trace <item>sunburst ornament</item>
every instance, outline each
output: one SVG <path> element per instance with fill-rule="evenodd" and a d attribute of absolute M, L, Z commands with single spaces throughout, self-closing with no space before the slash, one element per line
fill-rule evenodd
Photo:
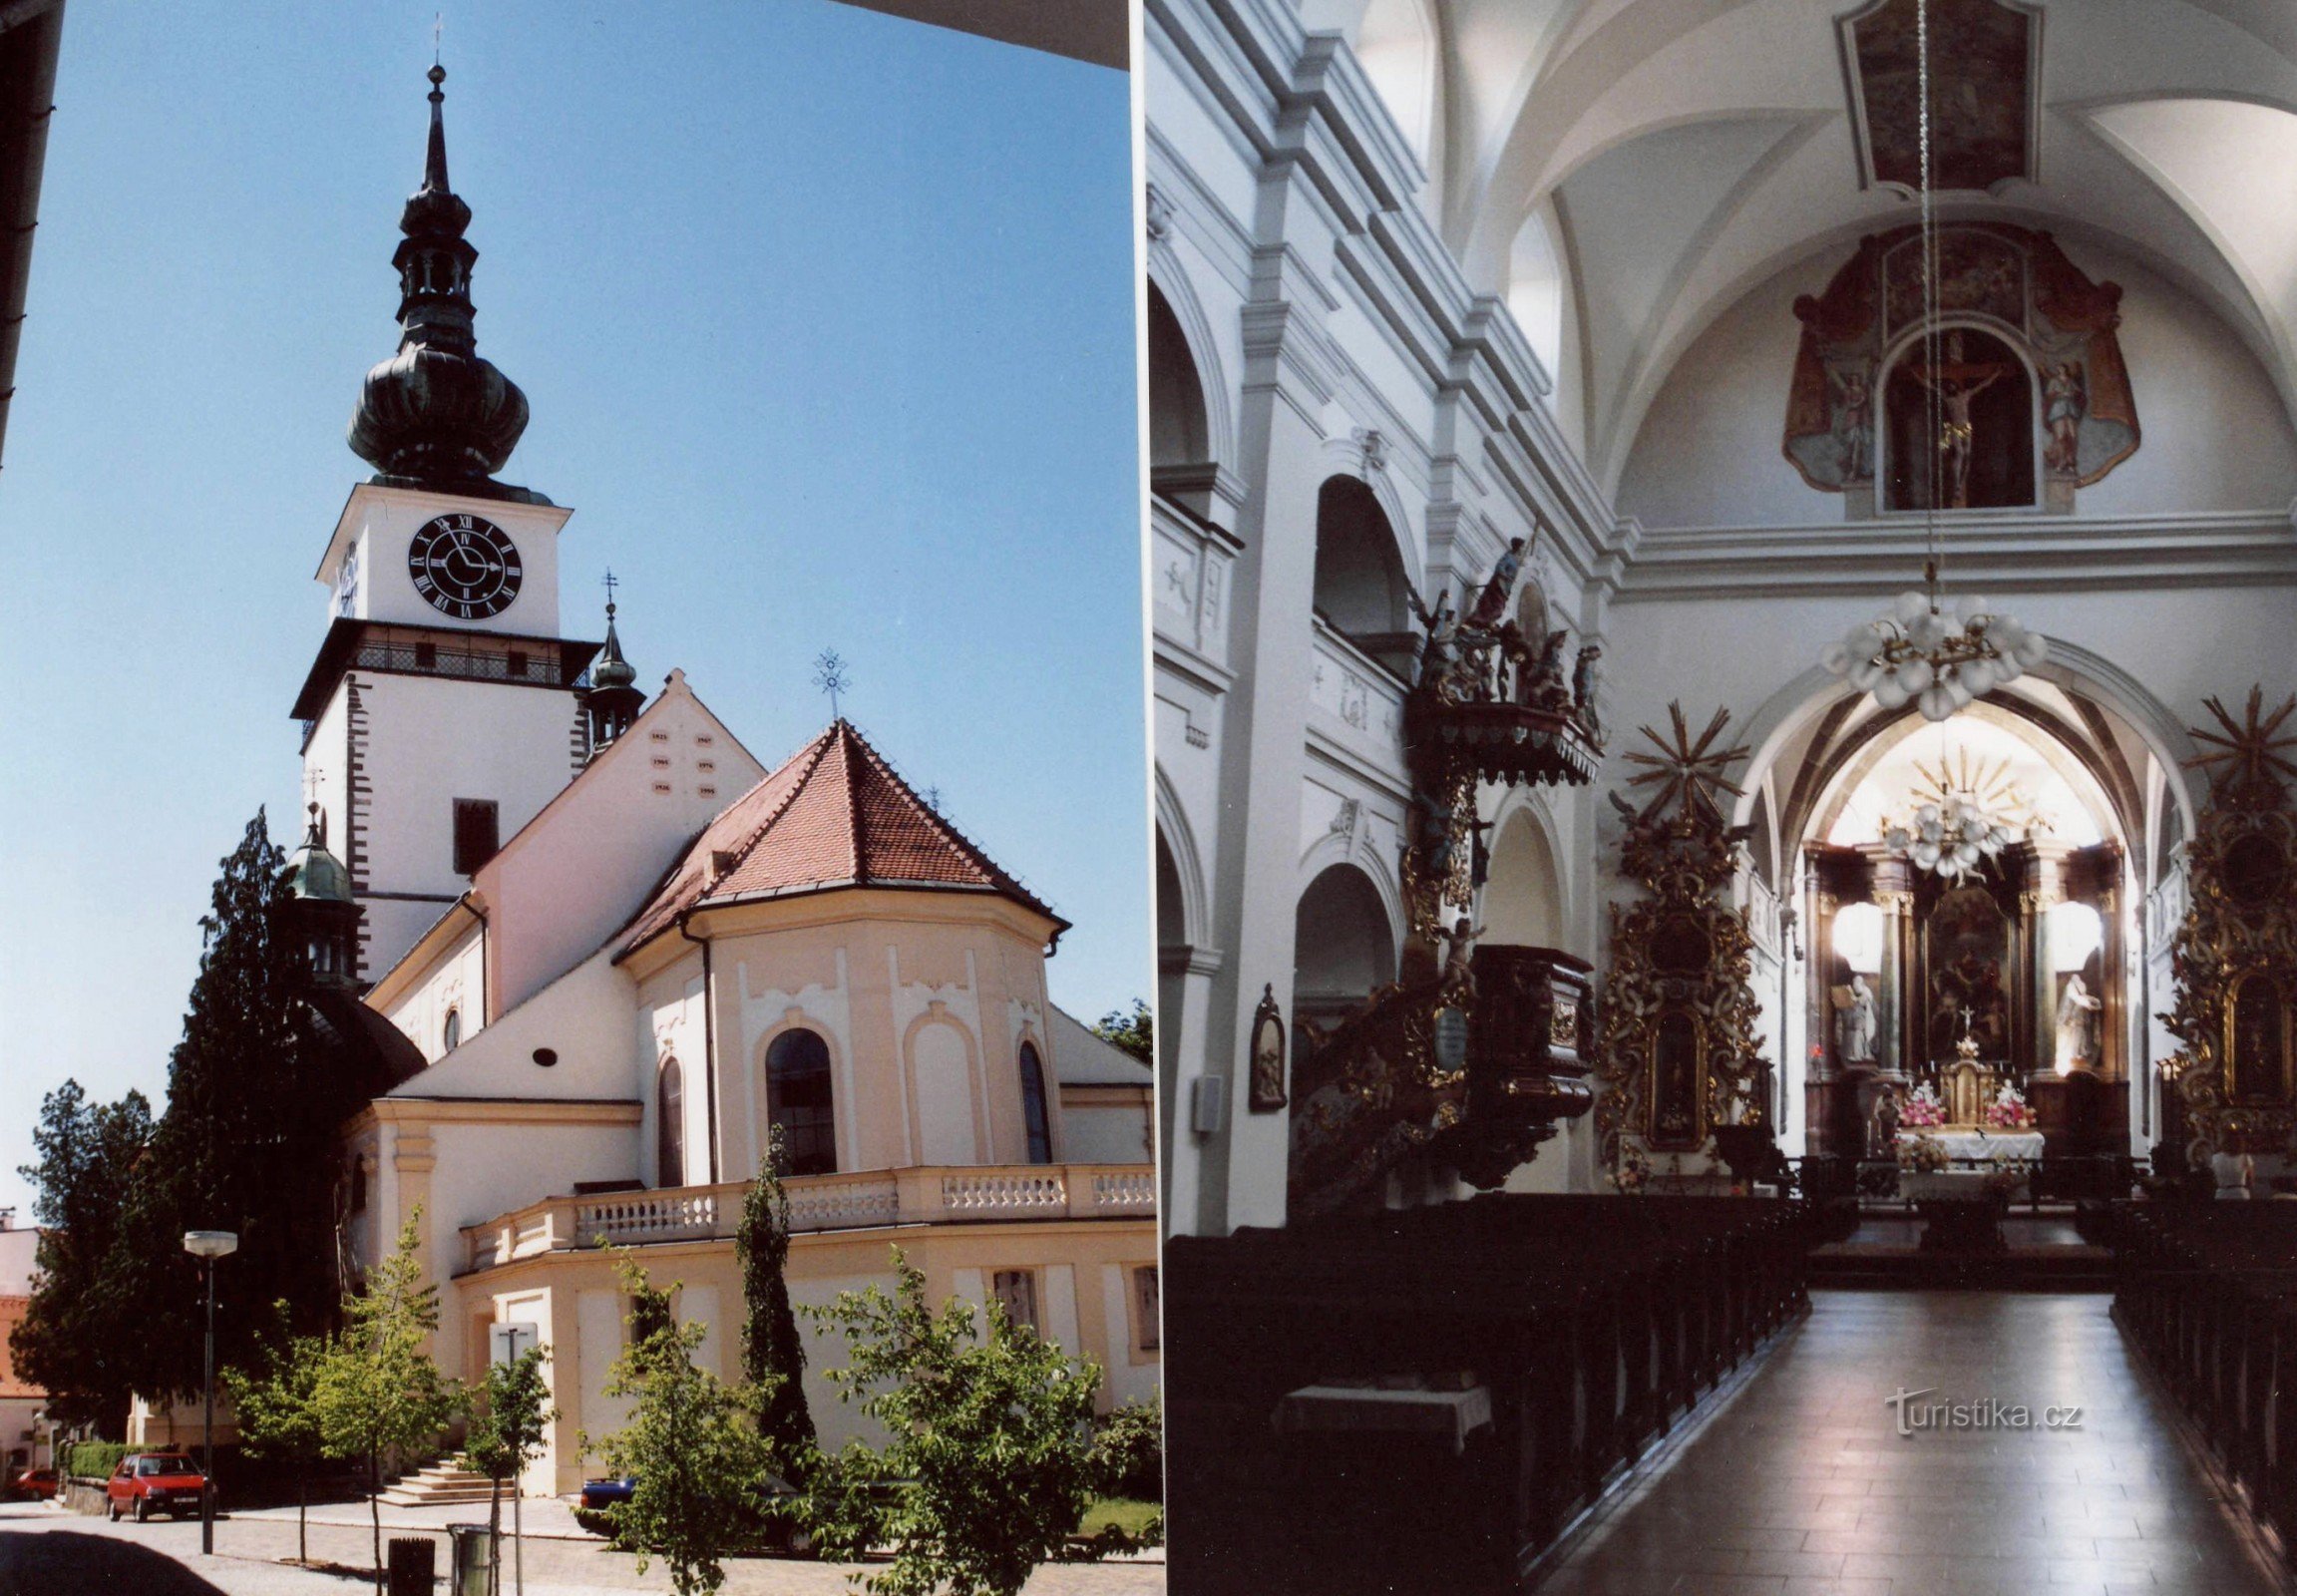
<path fill-rule="evenodd" d="M 2010 845 L 2030 835 L 2037 822 L 2033 804 L 2011 778 L 2008 760 L 1973 760 L 1968 750 L 1959 750 L 1952 761 L 1943 753 L 1935 767 L 1915 762 L 1919 782 L 1911 795 L 1915 806 L 1910 819 L 1884 822 L 1882 844 L 1920 868 L 1960 884 Z"/>
<path fill-rule="evenodd" d="M 1686 812 L 1696 811 L 1719 820 L 1723 815 L 1717 792 L 1739 795 L 1743 789 L 1723 777 L 1723 770 L 1748 753 L 1748 747 L 1714 748 L 1729 717 L 1726 709 L 1719 708 L 1704 732 L 1694 740 L 1680 702 L 1671 702 L 1672 741 L 1647 725 L 1639 729 L 1659 752 L 1627 751 L 1623 756 L 1627 762 L 1647 767 L 1643 773 L 1629 778 L 1630 787 L 1652 786 L 1656 789 L 1636 818 L 1646 822 L 1677 801 Z"/>
<path fill-rule="evenodd" d="M 2297 728 L 2282 733 L 2281 728 L 2297 710 L 2296 694 L 2268 715 L 2263 712 L 2262 685 L 2253 685 L 2247 700 L 2244 719 L 2238 723 L 2215 696 L 2203 701 L 2222 729 L 2222 733 L 2189 727 L 2193 739 L 2210 747 L 2185 763 L 2187 767 L 2206 770 L 2215 794 L 2240 807 L 2269 807 L 2279 802 L 2286 782 L 2297 781 L 2297 765 L 2284 750 L 2297 749 Z"/>

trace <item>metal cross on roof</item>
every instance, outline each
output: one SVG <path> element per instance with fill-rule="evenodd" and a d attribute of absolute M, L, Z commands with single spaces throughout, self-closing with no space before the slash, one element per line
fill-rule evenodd
<path fill-rule="evenodd" d="M 831 698 L 834 718 L 842 718 L 839 702 L 841 692 L 850 686 L 851 678 L 845 662 L 834 648 L 826 648 L 815 660 L 814 684 Z"/>

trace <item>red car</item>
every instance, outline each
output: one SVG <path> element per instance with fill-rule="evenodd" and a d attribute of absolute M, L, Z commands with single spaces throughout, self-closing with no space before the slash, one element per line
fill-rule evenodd
<path fill-rule="evenodd" d="M 56 1470 L 49 1468 L 38 1468 L 21 1471 L 10 1481 L 9 1494 L 34 1499 L 53 1498 L 59 1489 L 59 1479 Z"/>
<path fill-rule="evenodd" d="M 141 1523 L 156 1513 L 165 1512 L 174 1517 L 199 1513 L 204 1480 L 196 1464 L 186 1454 L 174 1452 L 142 1452 L 125 1455 L 107 1482 L 107 1517 L 115 1521 L 130 1512 Z"/>

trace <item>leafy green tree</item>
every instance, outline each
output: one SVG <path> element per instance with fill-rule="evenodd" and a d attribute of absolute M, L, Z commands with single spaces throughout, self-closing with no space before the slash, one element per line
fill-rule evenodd
<path fill-rule="evenodd" d="M 676 1596 L 708 1596 L 724 1583 L 723 1559 L 761 1535 L 757 1489 L 775 1458 L 774 1446 L 751 1422 L 760 1400 L 746 1386 L 724 1384 L 692 1362 L 706 1328 L 672 1322 L 669 1290 L 656 1289 L 635 1263 L 625 1257 L 618 1268 L 623 1291 L 631 1300 L 631 1342 L 609 1372 L 606 1395 L 635 1398 L 625 1426 L 596 1447 L 614 1473 L 635 1476 L 632 1496 L 606 1510 L 616 1543 L 636 1552 L 641 1574 L 653 1556 L 666 1563 Z"/>
<path fill-rule="evenodd" d="M 327 1456 L 364 1460 L 367 1467 L 378 1593 L 384 1582 L 379 1506 L 384 1459 L 405 1457 L 435 1443 L 463 1405 L 460 1392 L 433 1364 L 426 1346 L 440 1323 L 439 1288 L 421 1281 L 419 1204 L 399 1233 L 394 1252 L 371 1269 L 363 1291 L 344 1301 L 345 1323 L 318 1371 L 313 1396 L 324 1451 Z"/>
<path fill-rule="evenodd" d="M 1154 1023 L 1151 1009 L 1144 999 L 1135 998 L 1129 1013 L 1121 1008 L 1111 1010 L 1091 1027 L 1095 1034 L 1144 1063 L 1154 1064 Z"/>
<path fill-rule="evenodd" d="M 1077 1363 L 990 1303 L 983 1339 L 972 1306 L 953 1297 L 938 1313 L 927 1308 L 924 1276 L 895 1249 L 896 1294 L 872 1286 L 808 1313 L 846 1337 L 851 1363 L 827 1374 L 841 1395 L 883 1425 L 890 1438 L 882 1448 L 857 1440 L 821 1461 L 810 1491 L 810 1513 L 824 1553 L 856 1561 L 875 1546 L 894 1547 L 891 1567 L 861 1582 L 878 1596 L 1015 1596 L 1035 1568 L 1062 1548 L 1092 1497 L 1097 1474 L 1090 1427 L 1101 1372 L 1089 1362 Z"/>
<path fill-rule="evenodd" d="M 527 1350 L 511 1363 L 490 1363 L 468 1432 L 464 1449 L 471 1466 L 491 1479 L 490 1538 L 495 1547 L 490 1584 L 499 1592 L 501 1559 L 499 1538 L 504 1480 L 514 1480 L 513 1508 L 515 1556 L 520 1543 L 519 1498 L 515 1482 L 528 1462 L 542 1451 L 549 1425 L 559 1418 L 541 1370 L 549 1354 L 539 1347 Z M 523 1556 L 520 1586 L 523 1592 Z"/>
<path fill-rule="evenodd" d="M 787 1290 L 786 1263 L 790 1245 L 789 1201 L 780 1176 L 787 1157 L 784 1130 L 778 1124 L 771 1129 L 765 1166 L 747 1193 L 736 1241 L 746 1309 L 742 1341 L 743 1376 L 759 1396 L 758 1428 L 773 1442 L 778 1460 L 791 1480 L 801 1483 L 818 1442 L 802 1385 L 806 1356 Z"/>
<path fill-rule="evenodd" d="M 117 1104 L 92 1104 L 77 1081 L 69 1080 L 46 1095 L 32 1136 L 37 1159 L 17 1172 L 36 1189 L 34 1216 L 43 1229 L 36 1247 L 36 1280 L 25 1316 L 13 1332 L 10 1347 L 14 1367 L 29 1384 L 51 1393 L 49 1411 L 64 1425 L 92 1424 L 106 1437 L 123 1436 L 135 1388 L 134 1371 L 148 1327 L 118 1310 L 111 1264 L 127 1207 L 129 1185 L 155 1131 L 150 1105 L 141 1093 L 130 1091 Z"/>
<path fill-rule="evenodd" d="M 241 1441 L 249 1455 L 286 1464 L 294 1473 L 298 1502 L 298 1562 L 308 1563 L 306 1516 L 309 1475 L 322 1454 L 322 1435 L 316 1396 L 321 1370 L 333 1350 L 325 1338 L 293 1335 L 293 1310 L 283 1301 L 274 1304 L 274 1330 L 254 1371 L 224 1370 L 219 1379 L 232 1404 Z"/>

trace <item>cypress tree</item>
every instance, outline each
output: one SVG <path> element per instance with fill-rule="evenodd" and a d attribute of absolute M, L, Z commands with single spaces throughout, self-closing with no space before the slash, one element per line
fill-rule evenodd
<path fill-rule="evenodd" d="M 743 1377 L 758 1396 L 760 1431 L 774 1443 L 776 1462 L 794 1480 L 803 1474 L 815 1449 L 816 1435 L 803 1389 L 805 1353 L 796 1325 L 784 1274 L 790 1242 L 788 1198 L 780 1174 L 788 1156 L 782 1126 L 772 1126 L 763 1169 L 747 1193 L 737 1239 L 746 1310 L 742 1341 Z"/>

